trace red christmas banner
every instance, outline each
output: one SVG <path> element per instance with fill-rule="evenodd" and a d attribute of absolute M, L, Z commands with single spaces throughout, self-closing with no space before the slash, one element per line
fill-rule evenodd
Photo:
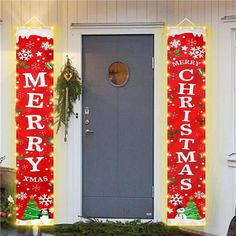
<path fill-rule="evenodd" d="M 53 106 L 53 45 L 52 30 L 48 28 L 31 28 L 19 28 L 17 31 L 16 54 L 16 114 L 16 182 L 16 223 L 23 225 L 46 225 L 53 224 L 54 214 L 53 203 L 54 199 L 53 192 Z"/>
<path fill-rule="evenodd" d="M 206 198 L 205 177 L 205 117 L 205 54 L 204 28 L 170 28 L 167 44 L 168 64 L 167 68 L 168 74 L 168 198 L 167 221 L 169 225 L 201 225 L 205 224 L 205 216 L 206 212 L 205 207 Z"/>

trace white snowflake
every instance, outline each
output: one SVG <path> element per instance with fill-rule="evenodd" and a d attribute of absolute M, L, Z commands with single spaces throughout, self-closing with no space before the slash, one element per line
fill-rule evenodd
<path fill-rule="evenodd" d="M 200 202 L 199 205 L 202 210 L 205 208 L 205 203 L 204 202 Z"/>
<path fill-rule="evenodd" d="M 30 48 L 34 47 L 35 43 L 31 41 L 30 41 L 26 43 L 26 47 Z"/>
<path fill-rule="evenodd" d="M 198 150 L 202 151 L 204 149 L 204 145 L 202 144 L 200 144 L 197 146 Z"/>
<path fill-rule="evenodd" d="M 194 193 L 194 197 L 198 199 L 200 199 L 204 197 L 204 193 L 200 191 L 198 191 Z"/>
<path fill-rule="evenodd" d="M 32 114 L 32 108 L 27 108 L 26 110 L 25 108 L 25 113 L 28 114 Z"/>
<path fill-rule="evenodd" d="M 40 70 L 40 64 L 38 63 L 33 63 L 32 66 L 31 66 L 33 70 Z"/>
<path fill-rule="evenodd" d="M 35 192 L 40 190 L 40 186 L 36 184 L 37 185 L 33 185 L 32 187 L 32 190 L 36 191 Z"/>
<path fill-rule="evenodd" d="M 20 99 L 24 97 L 25 93 L 21 92 L 17 92 L 17 98 L 19 98 Z"/>
<path fill-rule="evenodd" d="M 191 55 L 194 59 L 203 58 L 204 54 L 205 54 L 205 50 L 199 46 L 195 47 L 191 47 L 189 55 Z"/>
<path fill-rule="evenodd" d="M 190 47 L 194 47 L 196 44 L 196 40 L 192 39 L 189 39 L 187 42 L 187 43 Z"/>
<path fill-rule="evenodd" d="M 25 163 L 22 167 L 22 170 L 27 170 L 28 169 L 28 165 L 26 164 Z"/>
<path fill-rule="evenodd" d="M 43 120 L 47 123 L 49 123 L 51 121 L 51 117 L 47 116 L 43 117 Z"/>
<path fill-rule="evenodd" d="M 24 205 L 20 203 L 16 206 L 18 206 L 18 208 L 22 208 L 23 206 Z"/>
<path fill-rule="evenodd" d="M 48 43 L 50 42 L 44 42 L 41 44 L 41 48 L 44 48 L 42 49 L 47 50 L 51 48 L 51 44 Z"/>
<path fill-rule="evenodd" d="M 195 138 L 199 138 L 201 135 L 198 131 L 194 136 Z"/>
<path fill-rule="evenodd" d="M 175 173 L 177 170 L 178 169 L 177 166 L 173 165 L 175 166 L 171 166 L 169 170 L 170 173 Z"/>
<path fill-rule="evenodd" d="M 31 50 L 22 49 L 20 52 L 18 52 L 19 59 L 22 60 L 28 61 L 33 56 Z"/>
<path fill-rule="evenodd" d="M 46 135 L 46 131 L 43 130 L 39 132 L 42 136 L 45 136 Z"/>
<path fill-rule="evenodd" d="M 178 189 L 178 187 L 174 185 L 171 185 L 169 188 L 170 192 L 173 193 L 177 191 Z"/>
<path fill-rule="evenodd" d="M 178 78 L 178 74 L 173 72 L 170 76 L 170 79 L 173 80 L 174 80 Z"/>
<path fill-rule="evenodd" d="M 20 145 L 22 145 L 26 142 L 24 140 L 20 139 L 18 139 L 18 144 Z"/>
<path fill-rule="evenodd" d="M 27 198 L 27 193 L 21 192 L 17 195 L 17 197 L 18 199 L 23 200 Z"/>
<path fill-rule="evenodd" d="M 40 204 L 47 206 L 51 204 L 52 202 L 52 200 L 48 195 L 44 194 L 38 198 L 40 202 Z"/>
<path fill-rule="evenodd" d="M 175 206 L 176 206 L 182 203 L 183 197 L 183 196 L 177 193 L 178 194 L 171 195 L 170 198 L 169 202 L 171 203 Z"/>
<path fill-rule="evenodd" d="M 189 48 L 185 45 L 181 47 L 183 51 L 185 51 Z"/>
<path fill-rule="evenodd" d="M 179 115 L 175 112 L 173 112 L 171 116 L 172 119 L 175 119 L 179 117 Z M 177 168 L 177 167 L 176 166 L 176 168 Z"/>
<path fill-rule="evenodd" d="M 180 44 L 180 40 L 178 40 L 174 39 L 174 40 L 170 42 L 170 46 L 173 48 L 178 48 L 178 46 L 182 45 Z"/>

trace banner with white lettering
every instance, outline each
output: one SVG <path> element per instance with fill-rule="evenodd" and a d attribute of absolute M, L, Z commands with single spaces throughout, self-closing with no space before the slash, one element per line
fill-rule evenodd
<path fill-rule="evenodd" d="M 52 30 L 49 28 L 19 28 L 17 31 L 16 54 L 16 140 L 17 138 L 16 147 L 16 223 L 26 225 L 46 225 L 53 224 L 54 215 L 53 202 L 53 114 L 53 45 Z"/>
<path fill-rule="evenodd" d="M 168 197 L 167 220 L 168 224 L 173 225 L 204 225 L 206 212 L 205 205 L 206 201 L 205 174 L 205 117 L 205 61 L 205 51 L 204 28 L 176 28 L 174 27 L 169 29 L 169 34 L 167 44 L 168 63 L 167 67 L 168 75 L 168 166 Z"/>

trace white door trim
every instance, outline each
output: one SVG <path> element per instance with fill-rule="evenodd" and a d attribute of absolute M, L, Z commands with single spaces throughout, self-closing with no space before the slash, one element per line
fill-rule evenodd
<path fill-rule="evenodd" d="M 131 28 L 117 27 L 113 29 L 107 28 L 101 28 L 97 27 L 97 28 L 80 29 L 76 28 L 70 28 L 69 31 L 68 45 L 70 45 L 68 49 L 69 55 L 73 62 L 73 64 L 78 70 L 81 76 L 82 74 L 82 35 L 98 35 L 139 34 L 150 34 L 154 35 L 154 57 L 156 58 L 154 72 L 154 217 L 154 221 L 165 221 L 166 207 L 166 146 L 166 123 L 166 78 L 166 69 L 165 69 L 166 55 L 162 53 L 166 51 L 163 47 L 162 39 L 163 37 L 163 28 L 147 27 L 149 28 L 142 27 Z M 68 149 L 70 149 L 72 155 L 76 155 L 77 160 L 79 157 L 79 169 L 77 165 L 77 171 L 81 173 L 76 176 L 80 178 L 80 189 L 79 193 L 74 193 L 74 197 L 73 202 L 78 200 L 78 194 L 80 195 L 80 205 L 78 215 L 82 216 L 82 122 L 81 123 L 82 117 L 81 114 L 75 125 L 75 127 L 69 131 L 73 133 L 71 135 L 74 139 L 72 143 L 68 143 Z M 82 103 L 79 101 L 75 107 L 75 112 L 81 113 Z M 72 160 L 76 159 L 73 156 Z M 81 130 L 80 134 L 78 130 Z"/>
<path fill-rule="evenodd" d="M 113 30 L 117 29 L 120 30 L 121 28 L 128 29 L 126 28 L 132 29 L 136 28 L 137 29 L 145 29 L 149 28 L 154 29 L 163 27 L 165 23 L 163 22 L 147 22 L 141 23 L 131 22 L 127 23 L 127 22 L 125 23 L 71 23 L 71 27 L 75 29 L 92 29 L 96 30 L 100 29 L 109 29 Z"/>
<path fill-rule="evenodd" d="M 0 17 L 0 80 L 2 84 L 2 20 Z M 2 90 L 3 86 L 1 86 L 0 91 L 0 110 L 1 114 L 5 114 L 4 113 L 3 108 L 2 94 Z M 0 157 L 4 157 L 3 149 L 2 144 L 2 139 L 3 131 L 0 136 Z M 4 126 L 2 123 L 2 115 L 0 117 L 0 124 L 1 130 L 3 130 L 3 126 Z M 3 164 L 0 166 L 3 166 L 5 164 L 3 160 Z"/>

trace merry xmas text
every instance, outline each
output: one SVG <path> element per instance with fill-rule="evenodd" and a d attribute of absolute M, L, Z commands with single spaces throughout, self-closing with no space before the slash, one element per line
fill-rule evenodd
<path fill-rule="evenodd" d="M 36 78 L 33 77 L 31 73 L 23 73 L 24 79 L 25 82 L 23 87 L 26 88 L 31 88 L 33 85 L 34 89 L 37 86 L 41 88 L 44 87 L 48 87 L 48 86 L 45 81 L 45 78 L 46 72 L 39 72 Z M 31 108 L 43 108 L 44 102 L 44 94 L 40 93 L 28 92 L 27 94 L 28 98 L 28 102 L 26 106 L 24 107 Z M 43 139 L 41 137 L 35 136 L 26 136 L 27 140 L 27 147 L 24 151 L 31 152 L 36 151 L 41 153 L 44 149 L 42 146 Z M 46 126 L 41 123 L 42 119 L 41 115 L 35 114 L 31 114 L 33 115 L 27 115 L 25 116 L 27 120 L 27 126 L 26 130 L 37 130 L 35 129 L 42 130 Z M 39 172 L 38 166 L 39 164 L 44 158 L 43 156 L 39 156 L 35 157 L 27 157 L 23 159 L 27 160 L 30 164 L 31 168 L 30 172 Z M 48 180 L 47 176 L 40 177 L 36 177 L 24 176 L 24 180 L 22 181 L 31 182 L 41 182 L 48 181 Z"/>

